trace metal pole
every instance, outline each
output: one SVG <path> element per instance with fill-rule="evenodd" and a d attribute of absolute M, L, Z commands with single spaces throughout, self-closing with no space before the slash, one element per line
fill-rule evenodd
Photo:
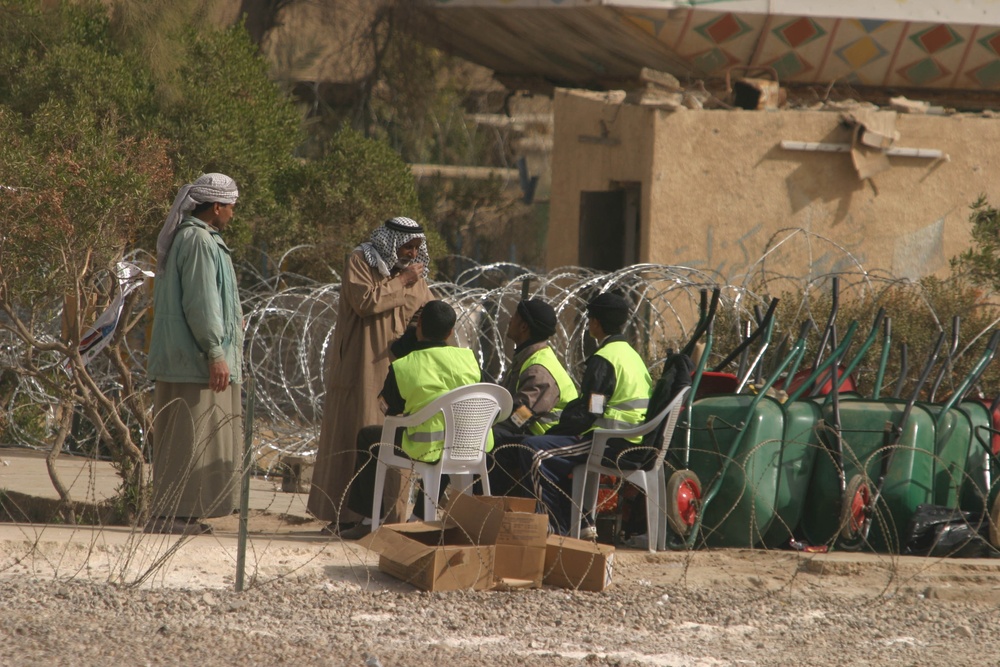
<path fill-rule="evenodd" d="M 242 592 L 244 588 L 246 552 L 248 536 L 248 515 L 250 474 L 252 462 L 252 453 L 255 394 L 255 386 L 252 378 L 247 376 L 247 391 L 246 406 L 244 418 L 244 445 L 240 497 L 238 543 L 235 586 L 236 592 Z"/>

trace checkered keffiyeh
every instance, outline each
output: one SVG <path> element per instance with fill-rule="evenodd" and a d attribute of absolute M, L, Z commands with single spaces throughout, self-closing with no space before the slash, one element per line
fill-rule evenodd
<path fill-rule="evenodd" d="M 198 204 L 207 203 L 233 204 L 237 201 L 239 194 L 236 182 L 231 177 L 218 173 L 209 173 L 201 176 L 193 182 L 182 187 L 176 197 L 157 240 L 157 267 L 164 266 L 178 226 L 184 214 L 194 209 Z"/>
<path fill-rule="evenodd" d="M 369 241 L 362 243 L 358 247 L 363 253 L 367 263 L 384 277 L 390 277 L 392 269 L 398 261 L 397 253 L 399 248 L 415 238 L 422 240 L 416 261 L 424 264 L 423 277 L 427 277 L 430 262 L 423 228 L 415 221 L 406 217 L 394 217 L 384 223 L 373 231 Z"/>

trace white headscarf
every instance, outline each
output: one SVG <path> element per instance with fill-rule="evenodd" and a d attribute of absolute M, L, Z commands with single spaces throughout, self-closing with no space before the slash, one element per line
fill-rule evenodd
<path fill-rule="evenodd" d="M 423 264 L 423 277 L 427 277 L 430 262 L 424 233 L 420 224 L 410 218 L 400 216 L 388 220 L 373 231 L 369 241 L 361 243 L 358 247 L 364 254 L 367 263 L 384 277 L 388 278 L 397 262 L 399 248 L 415 238 L 421 238 L 421 244 L 415 260 Z"/>
<path fill-rule="evenodd" d="M 235 181 L 228 176 L 218 173 L 209 173 L 201 176 L 193 182 L 182 187 L 176 197 L 157 240 L 157 267 L 163 267 L 180 223 L 184 214 L 194 209 L 198 204 L 207 203 L 233 204 L 237 201 L 239 192 Z"/>

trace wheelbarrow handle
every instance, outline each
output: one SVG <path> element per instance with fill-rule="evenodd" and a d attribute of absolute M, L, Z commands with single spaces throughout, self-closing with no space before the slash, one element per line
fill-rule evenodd
<path fill-rule="evenodd" d="M 815 323 L 810 317 L 801 324 L 799 332 L 798 340 L 803 342 L 803 347 L 804 342 L 811 330 L 815 328 Z M 794 378 L 797 372 L 802 359 L 804 357 L 804 346 L 803 348 L 803 352 L 799 355 L 789 369 L 785 377 L 788 378 L 785 384 L 790 384 L 791 378 Z"/>
<path fill-rule="evenodd" d="M 775 323 L 774 314 L 779 299 L 773 298 L 770 304 L 766 315 L 754 335 L 755 336 L 762 330 L 765 332 L 759 349 L 753 360 L 749 365 L 740 375 L 741 378 L 738 383 L 736 393 L 740 393 L 756 369 L 758 379 L 762 375 L 759 370 L 763 357 L 770 345 Z"/>
<path fill-rule="evenodd" d="M 840 357 L 850 344 L 857 330 L 858 326 L 857 321 L 852 321 L 849 326 L 843 340 L 831 356 L 814 369 L 810 376 L 789 396 L 788 401 L 794 401 L 801 397 L 813 384 L 820 375 L 833 363 Z"/>
<path fill-rule="evenodd" d="M 766 331 L 768 340 L 770 337 L 771 329 L 769 325 L 773 322 L 775 310 L 779 302 L 779 298 L 773 298 L 770 303 L 767 311 L 762 319 L 758 319 L 758 327 L 754 332 L 742 340 L 740 344 L 721 362 L 713 368 L 713 372 L 720 372 L 733 361 L 759 337 L 762 333 Z M 759 311 L 759 307 L 755 306 L 755 310 Z"/>
<path fill-rule="evenodd" d="M 717 286 L 713 288 L 711 301 L 706 313 L 700 320 L 689 341 L 682 350 L 682 354 L 690 357 L 694 351 L 695 347 L 702 336 L 711 330 L 712 325 L 720 299 L 722 289 Z M 705 296 L 704 289 L 701 296 Z"/>
<path fill-rule="evenodd" d="M 813 366 L 813 372 L 820 366 L 826 346 L 830 341 L 831 336 L 834 329 L 835 321 L 839 308 L 839 276 L 833 276 L 831 283 L 831 309 L 821 339 Z"/>
<path fill-rule="evenodd" d="M 857 352 L 845 367 L 843 374 L 839 372 L 839 361 L 833 364 L 830 371 L 832 383 L 830 392 L 824 400 L 824 405 L 828 404 L 838 394 L 842 378 L 850 376 L 867 353 L 877 336 L 886 313 L 885 307 L 880 307 L 876 315 L 868 336 L 862 343 Z M 818 383 L 821 387 L 825 380 Z M 847 353 L 845 348 L 841 354 Z"/>
<path fill-rule="evenodd" d="M 883 323 L 883 342 L 878 369 L 872 392 L 872 400 L 879 400 L 881 393 L 881 387 L 883 382 L 891 348 L 892 321 L 892 317 L 886 317 Z"/>
<path fill-rule="evenodd" d="M 918 380 L 912 395 L 905 405 L 904 410 L 898 423 L 893 428 L 895 439 L 891 444 L 895 444 L 895 442 L 901 435 L 904 427 L 924 385 L 929 377 L 933 368 L 936 363 L 941 351 L 946 335 L 944 331 L 940 331 L 936 343 Z M 943 414 L 947 410 L 941 410 Z"/>
<path fill-rule="evenodd" d="M 812 330 L 816 328 L 815 322 L 811 318 L 807 318 L 800 326 L 799 334 L 798 338 L 805 338 Z"/>
<path fill-rule="evenodd" d="M 961 319 L 959 315 L 954 315 L 952 321 L 952 334 L 946 358 L 940 369 L 929 394 L 929 401 L 934 402 L 938 390 L 945 377 L 950 369 L 959 345 Z"/>
<path fill-rule="evenodd" d="M 892 399 L 898 399 L 902 393 L 902 389 L 909 371 L 909 362 L 908 345 L 906 341 L 900 341 L 900 370 L 899 377 L 892 395 Z"/>
<path fill-rule="evenodd" d="M 954 406 L 959 401 L 964 398 L 967 393 L 974 383 L 977 382 L 995 356 L 997 347 L 1000 342 L 1000 329 L 993 332 L 987 345 L 975 366 L 951 397 L 946 403 L 942 413 Z"/>

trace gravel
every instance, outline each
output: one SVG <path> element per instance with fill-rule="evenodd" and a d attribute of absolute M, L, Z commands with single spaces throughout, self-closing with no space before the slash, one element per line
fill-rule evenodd
<path fill-rule="evenodd" d="M 106 574 L 77 567 L 40 577 L 41 567 L 27 567 L 23 553 L 0 571 L 0 665 L 234 665 L 332 665 L 432 667 L 475 665 L 658 665 L 675 666 L 758 665 L 933 665 L 992 664 L 1000 654 L 1000 567 L 995 561 L 945 561 L 850 554 L 804 555 L 787 552 L 717 551 L 686 554 L 619 551 L 614 584 L 602 594 L 550 588 L 530 591 L 426 593 L 390 578 L 343 549 L 313 550 L 283 542 L 268 545 L 273 561 L 284 566 L 283 574 L 264 577 L 263 559 L 248 591 L 233 592 L 230 567 L 207 567 L 212 551 L 182 548 L 171 558 L 171 576 L 147 579 L 140 585 L 109 582 Z M 0 542 L 0 557 L 12 556 L 20 545 Z M 184 585 L 184 571 L 200 572 L 198 585 Z M 31 557 L 52 560 L 52 553 L 36 553 Z"/>

